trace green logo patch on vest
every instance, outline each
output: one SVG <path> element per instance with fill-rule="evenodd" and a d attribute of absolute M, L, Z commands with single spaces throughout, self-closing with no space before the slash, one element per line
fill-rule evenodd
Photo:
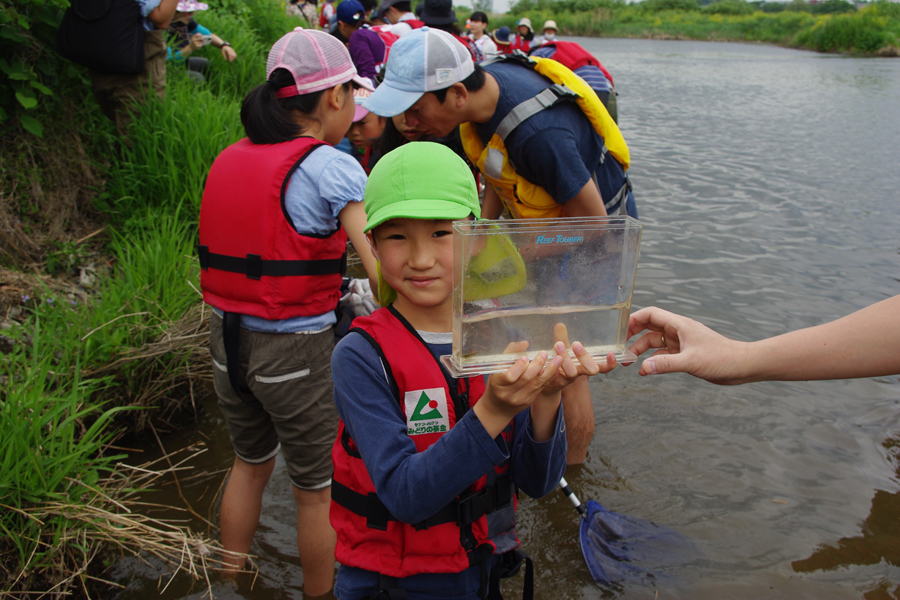
<path fill-rule="evenodd" d="M 409 436 L 433 433 L 440 433 L 449 431 L 449 415 L 446 394 L 442 387 L 405 392 L 404 402 Z"/>

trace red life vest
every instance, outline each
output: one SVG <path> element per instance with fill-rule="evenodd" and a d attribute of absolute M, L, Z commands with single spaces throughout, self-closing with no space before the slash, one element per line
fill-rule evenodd
<path fill-rule="evenodd" d="M 333 17 L 335 13 L 333 3 L 327 2 L 322 6 L 320 13 L 319 20 L 319 27 L 322 29 L 326 29 L 330 26 L 331 22 L 331 17 Z M 332 7 L 331 14 L 326 16 L 325 9 L 330 3 Z"/>
<path fill-rule="evenodd" d="M 478 63 L 483 61 L 485 58 L 483 51 L 475 43 L 471 38 L 457 35 L 451 32 L 450 32 L 452 36 L 469 50 L 474 62 Z"/>
<path fill-rule="evenodd" d="M 387 62 L 392 45 L 399 39 L 399 36 L 389 31 L 390 26 L 375 26 L 363 25 L 377 34 L 385 45 L 384 57 L 382 61 L 376 64 L 376 69 L 380 71 Z"/>
<path fill-rule="evenodd" d="M 280 144 L 254 144 L 246 138 L 226 148 L 216 159 L 210 170 L 202 200 L 199 224 L 201 283 L 204 301 L 221 310 L 273 320 L 325 314 L 337 306 L 346 258 L 347 233 L 340 226 L 332 233 L 322 236 L 303 235 L 298 233 L 284 208 L 284 192 L 288 180 L 304 159 L 324 142 L 308 137 L 302 137 Z"/>
<path fill-rule="evenodd" d="M 416 19 L 410 19 L 399 22 L 405 23 L 413 29 L 417 29 L 426 25 L 423 21 Z"/>
<path fill-rule="evenodd" d="M 474 565 L 482 554 L 475 549 L 503 552 L 519 547 L 514 530 L 515 499 L 507 462 L 480 478 L 461 496 L 421 523 L 407 524 L 396 520 L 380 501 L 364 462 L 341 420 L 332 454 L 334 466 L 330 519 L 337 534 L 336 559 L 342 564 L 400 578 L 422 573 L 458 573 Z M 418 452 L 423 452 L 456 424 L 462 410 L 472 408 L 485 390 L 482 376 L 458 380 L 453 395 L 439 363 L 405 319 L 390 307 L 379 309 L 368 317 L 356 317 L 351 330 L 362 334 L 380 355 Z M 511 424 L 501 435 L 511 444 L 514 432 Z M 490 532 L 487 517 L 488 513 L 492 514 Z"/>
<path fill-rule="evenodd" d="M 510 53 L 516 50 L 520 50 L 525 53 L 527 53 L 531 46 L 531 40 L 527 40 L 517 33 L 510 45 Z"/>
<path fill-rule="evenodd" d="M 612 76 L 599 60 L 598 60 L 580 45 L 574 42 L 555 40 L 556 41 L 546 43 L 541 47 L 552 46 L 556 49 L 551 58 L 567 67 L 569 70 L 574 71 L 579 68 L 588 65 L 596 66 L 601 70 L 610 83 L 614 85 Z"/>
<path fill-rule="evenodd" d="M 372 153 L 372 146 L 368 146 L 365 150 L 361 158 L 360 159 L 360 163 L 367 175 L 370 174 L 372 169 L 369 165 L 371 159 Z"/>

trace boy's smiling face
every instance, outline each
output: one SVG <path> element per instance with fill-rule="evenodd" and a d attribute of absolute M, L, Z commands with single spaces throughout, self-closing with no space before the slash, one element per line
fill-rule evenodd
<path fill-rule="evenodd" d="M 453 233 L 451 220 L 396 218 L 385 222 L 368 234 L 381 265 L 382 275 L 386 282 L 399 294 L 395 304 L 396 308 L 413 323 L 418 320 L 412 316 L 418 314 L 427 315 L 428 321 L 450 321 L 452 314 Z"/>

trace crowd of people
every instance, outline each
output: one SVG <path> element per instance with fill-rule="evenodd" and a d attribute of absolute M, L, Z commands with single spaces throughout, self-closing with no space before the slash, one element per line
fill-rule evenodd
<path fill-rule="evenodd" d="M 498 600 L 501 579 L 531 565 L 519 549 L 515 527 L 516 489 L 538 498 L 554 488 L 568 465 L 583 463 L 595 427 L 588 378 L 616 368 L 612 353 L 598 364 L 567 332 L 555 332 L 555 357 L 542 352 L 490 377 L 451 378 L 436 358 L 451 352 L 453 219 L 554 218 L 639 214 L 629 178 L 630 152 L 617 126 L 613 78 L 600 62 L 575 43 L 558 39 L 556 22 L 548 19 L 537 36 L 529 19 L 490 31 L 488 15 L 474 11 L 462 30 L 449 0 L 424 0 L 413 13 L 409 0 L 343 0 L 338 4 L 291 0 L 286 9 L 309 25 L 282 36 L 268 54 L 265 82 L 246 95 L 240 115 L 247 137 L 223 151 L 210 170 L 201 207 L 199 253 L 203 298 L 213 309 L 210 338 L 215 387 L 236 455 L 221 504 L 221 536 L 228 573 L 243 569 L 261 515 L 263 491 L 282 452 L 298 509 L 297 538 L 306 598 L 446 598 Z M 875 376 L 900 372 L 900 295 L 829 324 L 749 344 L 726 339 L 695 321 L 652 307 L 631 315 L 629 337 L 646 332 L 630 349 L 637 355 L 654 352 L 640 367 L 640 375 L 685 372 L 722 385 L 773 379 L 814 379 Z M 121 75 L 90 62 L 96 97 L 124 135 L 131 101 L 150 91 L 162 95 L 167 60 L 202 82 L 210 63 L 191 54 L 209 43 L 230 63 L 238 57 L 231 45 L 193 19 L 209 6 L 194 0 L 137 0 L 145 63 L 141 72 Z M 344 276 L 348 241 L 359 255 L 368 281 L 354 281 L 356 318 L 337 342 L 338 306 L 349 295 Z"/>
<path fill-rule="evenodd" d="M 595 420 L 587 379 L 617 366 L 612 354 L 599 364 L 564 332 L 557 335 L 557 355 L 523 359 L 501 375 L 452 379 L 435 357 L 451 352 L 453 219 L 500 217 L 535 218 L 638 213 L 628 177 L 629 154 L 619 129 L 590 85 L 555 60 L 519 54 L 500 59 L 513 44 L 495 44 L 485 13 L 474 13 L 464 34 L 449 0 L 426 0 L 415 15 L 407 1 L 384 0 L 378 8 L 344 0 L 333 9 L 333 27 L 299 28 L 280 39 L 269 52 L 266 83 L 249 92 L 240 111 L 247 138 L 227 148 L 212 165 L 204 193 L 200 218 L 201 288 L 212 308 L 211 349 L 219 404 L 227 422 L 236 456 L 221 505 L 222 540 L 231 572 L 243 568 L 262 509 L 262 495 L 279 451 L 284 455 L 298 508 L 297 534 L 306 597 L 368 598 L 381 592 L 387 597 L 500 598 L 500 579 L 516 572 L 524 560 L 515 532 L 515 489 L 540 498 L 555 487 L 567 465 L 584 462 Z M 336 308 L 346 293 L 342 268 L 348 240 L 362 260 L 372 295 L 367 307 L 335 346 Z M 554 44 L 554 27 L 547 27 L 541 41 Z M 593 57 L 577 67 L 600 68 Z M 331 592 L 335 558 L 341 566 Z M 192 13 L 179 16 L 190 28 Z"/>
<path fill-rule="evenodd" d="M 528 18 L 519 20 L 515 32 L 489 29 L 488 15 L 473 12 L 463 32 L 449 0 L 424 0 L 417 15 L 406 0 L 383 0 L 380 6 L 347 0 L 318 13 L 320 29 L 299 27 L 276 42 L 267 57 L 266 82 L 248 93 L 240 111 L 247 138 L 225 149 L 210 169 L 201 207 L 199 252 L 203 298 L 213 308 L 210 338 L 216 390 L 236 454 L 221 506 L 221 536 L 230 573 L 243 569 L 260 518 L 263 494 L 279 451 L 284 455 L 298 510 L 297 537 L 306 598 L 419 598 L 500 599 L 500 580 L 531 564 L 520 550 L 515 528 L 516 490 L 538 498 L 555 488 L 567 465 L 583 463 L 595 426 L 588 379 L 617 367 L 613 353 L 597 363 L 577 340 L 578 332 L 555 331 L 555 353 L 520 359 L 504 373 L 453 379 L 437 359 L 452 349 L 454 219 L 553 218 L 639 214 L 629 178 L 630 153 L 612 112 L 615 95 L 611 74 L 579 45 L 557 39 L 557 24 L 548 20 L 537 37 Z M 631 349 L 637 354 L 654 350 L 640 374 L 686 371 L 724 384 L 790 375 L 767 371 L 764 349 L 754 363 L 749 353 L 698 324 L 657 308 L 634 313 L 628 334 L 649 330 Z M 337 340 L 348 241 L 359 256 L 368 281 L 353 289 L 371 299 Z M 199 5 L 192 3 L 175 14 L 180 57 L 189 63 Z M 856 376 L 900 370 L 893 351 L 873 371 L 818 369 L 816 375 Z M 820 360 L 822 334 L 790 336 L 783 344 L 810 344 L 810 360 Z M 897 307 L 895 300 L 864 315 L 868 327 L 879 327 Z M 297 0 L 288 9 L 309 20 L 311 13 Z M 212 37 L 226 58 L 227 44 Z"/>

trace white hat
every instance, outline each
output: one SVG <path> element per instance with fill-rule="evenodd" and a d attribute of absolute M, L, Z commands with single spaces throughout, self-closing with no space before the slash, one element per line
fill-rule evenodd
<path fill-rule="evenodd" d="M 380 116 L 391 117 L 403 113 L 425 93 L 447 88 L 471 75 L 475 70 L 472 56 L 468 49 L 447 32 L 425 26 L 407 33 L 394 43 L 385 70 L 384 80 L 370 97 L 363 102 L 363 107 Z"/>
<path fill-rule="evenodd" d="M 335 37 L 322 31 L 304 29 L 298 26 L 294 31 L 284 35 L 275 43 L 269 53 L 265 76 L 269 78 L 274 70 L 282 68 L 290 72 L 293 77 L 295 85 L 279 89 L 275 97 L 282 98 L 311 93 L 333 87 L 352 80 L 362 87 L 371 90 L 375 90 L 370 81 L 359 76 L 346 47 Z"/>
<path fill-rule="evenodd" d="M 554 20 L 547 20 L 544 24 L 542 30 L 551 29 L 559 31 L 557 25 Z"/>

